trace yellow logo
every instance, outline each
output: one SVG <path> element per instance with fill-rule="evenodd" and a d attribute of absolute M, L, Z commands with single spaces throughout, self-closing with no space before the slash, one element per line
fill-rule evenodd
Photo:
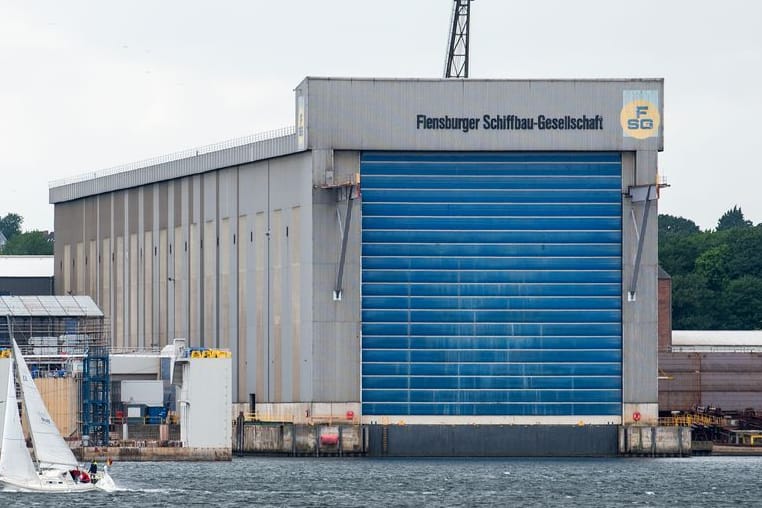
<path fill-rule="evenodd" d="M 645 139 L 658 136 L 661 119 L 658 107 L 655 103 L 644 98 L 640 98 L 625 103 L 620 114 L 620 121 L 623 131 L 624 137 L 632 137 L 638 139 Z"/>

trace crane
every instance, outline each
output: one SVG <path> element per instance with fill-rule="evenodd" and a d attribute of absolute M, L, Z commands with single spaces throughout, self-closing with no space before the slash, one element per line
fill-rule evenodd
<path fill-rule="evenodd" d="M 450 26 L 450 33 L 448 43 L 448 50 L 444 75 L 445 78 L 468 78 L 469 68 L 470 7 L 473 0 L 454 0 L 454 6 Z"/>

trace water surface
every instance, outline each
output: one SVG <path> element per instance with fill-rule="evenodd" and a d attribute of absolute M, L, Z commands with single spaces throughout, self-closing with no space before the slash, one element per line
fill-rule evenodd
<path fill-rule="evenodd" d="M 696 507 L 737 506 L 762 506 L 762 489 L 759 484 L 762 457 L 698 457 L 677 459 L 433 459 L 243 458 L 227 463 L 115 463 L 111 474 L 123 490 L 110 494 L 99 492 L 80 494 L 29 494 L 0 492 L 0 507 L 70 506 L 137 507 L 145 508 L 177 505 L 222 507 L 243 506 L 336 507 L 353 506 L 517 506 L 540 507 L 548 506 L 601 507 L 636 506 L 687 506 Z"/>

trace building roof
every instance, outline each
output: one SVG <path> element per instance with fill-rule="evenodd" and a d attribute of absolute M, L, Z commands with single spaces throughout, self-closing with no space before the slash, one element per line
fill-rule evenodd
<path fill-rule="evenodd" d="M 0 316 L 21 317 L 103 317 L 103 313 L 89 296 L 0 296 Z"/>
<path fill-rule="evenodd" d="M 297 139 L 295 126 L 285 128 L 186 150 L 128 164 L 55 181 L 49 183 L 49 203 L 54 204 L 99 194 L 207 172 L 214 170 L 282 156 L 297 152 Z"/>
<path fill-rule="evenodd" d="M 54 256 L 0 256 L 0 277 L 12 277 L 16 278 L 33 277 L 54 277 Z"/>
<path fill-rule="evenodd" d="M 679 346 L 725 347 L 729 346 L 762 346 L 762 330 L 743 331 L 731 330 L 673 330 L 672 335 L 672 346 Z"/>

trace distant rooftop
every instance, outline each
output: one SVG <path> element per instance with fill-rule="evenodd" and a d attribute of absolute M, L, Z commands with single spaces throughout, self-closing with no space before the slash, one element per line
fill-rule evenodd
<path fill-rule="evenodd" d="M 54 256 L 0 256 L 0 277 L 54 277 Z"/>
<path fill-rule="evenodd" d="M 53 204 L 81 198 L 87 196 L 198 174 L 213 170 L 290 154 L 297 151 L 296 128 L 293 126 L 283 128 L 180 151 L 152 158 L 49 182 L 49 202 Z"/>
<path fill-rule="evenodd" d="M 678 352 L 762 352 L 762 330 L 673 330 L 671 351 Z"/>

